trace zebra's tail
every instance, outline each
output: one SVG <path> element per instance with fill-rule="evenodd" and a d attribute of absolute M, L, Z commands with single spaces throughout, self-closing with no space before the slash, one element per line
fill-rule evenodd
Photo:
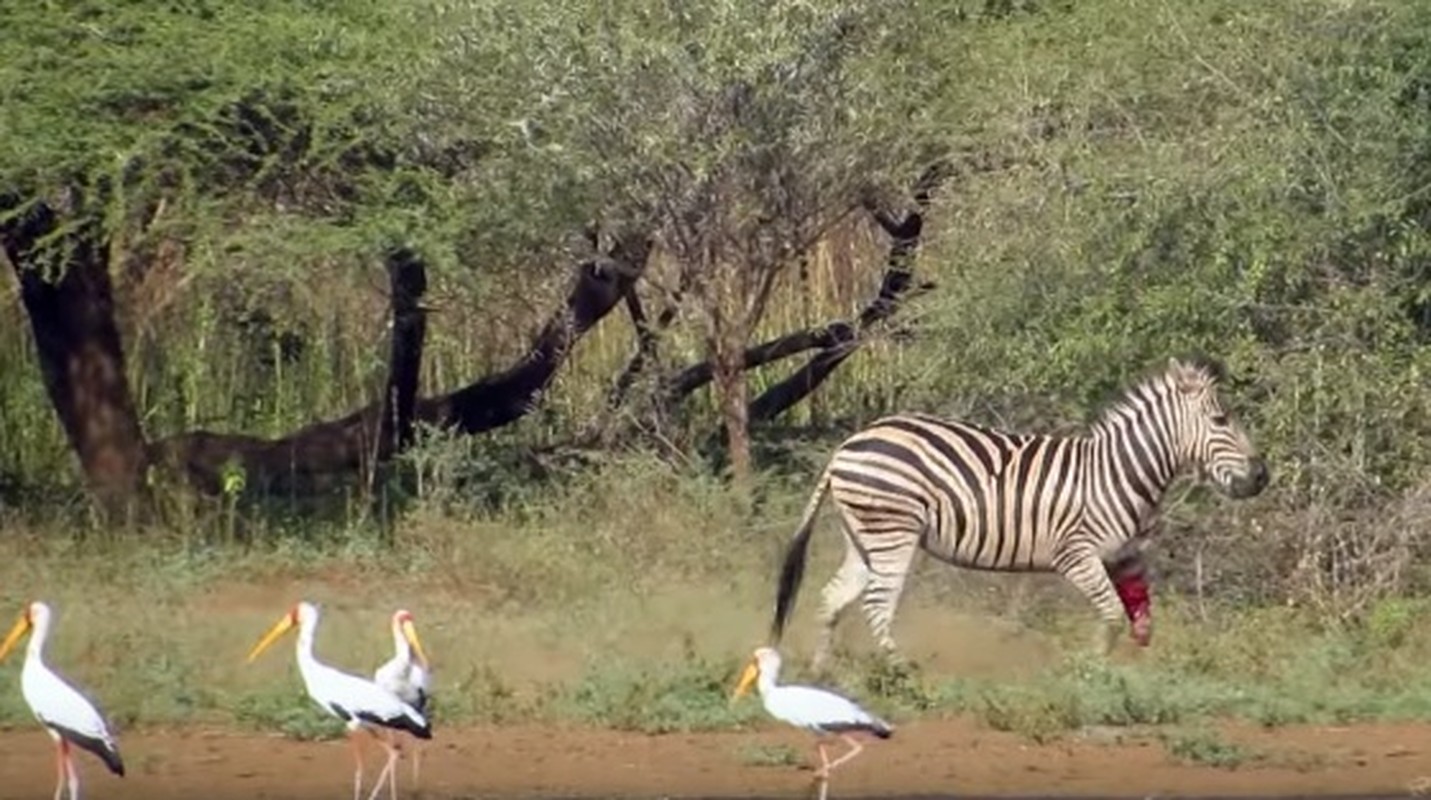
<path fill-rule="evenodd" d="M 771 630 L 771 645 L 778 645 L 791 613 L 804 575 L 808 546 L 819 508 L 830 487 L 830 470 L 828 466 L 821 475 L 816 488 L 806 507 L 799 525 L 787 548 L 779 580 L 775 614 Z"/>

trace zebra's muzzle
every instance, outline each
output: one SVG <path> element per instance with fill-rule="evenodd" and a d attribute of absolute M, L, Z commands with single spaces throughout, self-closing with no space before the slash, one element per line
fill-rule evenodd
<path fill-rule="evenodd" d="M 1235 499 L 1244 499 L 1256 496 L 1262 492 L 1270 482 L 1270 471 L 1267 466 L 1265 460 L 1259 457 L 1250 461 L 1248 472 L 1244 475 L 1231 478 L 1226 485 L 1226 494 Z"/>

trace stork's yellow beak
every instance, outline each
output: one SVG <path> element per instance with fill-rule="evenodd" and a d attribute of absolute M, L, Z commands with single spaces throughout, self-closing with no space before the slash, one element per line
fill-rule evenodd
<path fill-rule="evenodd" d="M 400 627 L 404 636 L 415 652 L 420 662 L 424 667 L 428 667 L 430 663 L 419 639 L 414 625 L 411 620 L 403 620 Z"/>
<path fill-rule="evenodd" d="M 759 667 L 757 662 L 753 660 L 745 667 L 731 697 L 732 703 L 747 693 L 750 688 L 756 681 L 759 675 Z"/>
<path fill-rule="evenodd" d="M 30 615 L 27 608 L 16 622 L 0 646 L 0 660 L 4 659 L 31 627 Z"/>
<path fill-rule="evenodd" d="M 296 613 L 290 612 L 282 617 L 264 636 L 249 653 L 247 660 L 250 664 L 265 650 L 284 634 L 296 626 Z"/>

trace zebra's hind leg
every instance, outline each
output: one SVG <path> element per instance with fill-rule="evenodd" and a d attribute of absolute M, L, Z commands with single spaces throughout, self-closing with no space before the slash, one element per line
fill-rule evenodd
<path fill-rule="evenodd" d="M 1096 551 L 1089 549 L 1075 552 L 1055 559 L 1054 568 L 1077 587 L 1093 604 L 1100 617 L 1095 633 L 1093 645 L 1095 652 L 1100 656 L 1105 657 L 1111 654 L 1122 629 L 1124 610 L 1123 603 L 1116 590 L 1103 561 Z"/>
<path fill-rule="evenodd" d="M 812 671 L 819 675 L 825 671 L 833 644 L 834 631 L 844 610 L 865 590 L 869 577 L 869 571 L 860 553 L 853 543 L 847 541 L 845 557 L 841 566 L 824 588 L 822 594 L 822 603 L 818 618 L 818 639 L 812 663 Z"/>
<path fill-rule="evenodd" d="M 873 637 L 891 665 L 904 666 L 908 664 L 899 652 L 892 634 L 893 618 L 903 591 L 919 541 L 918 535 L 914 534 L 889 546 L 869 551 L 870 575 L 862 597 L 863 608 Z"/>

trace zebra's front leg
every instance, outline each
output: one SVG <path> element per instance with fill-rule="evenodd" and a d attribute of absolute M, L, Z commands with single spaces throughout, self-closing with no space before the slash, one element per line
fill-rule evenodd
<path fill-rule="evenodd" d="M 1094 606 L 1100 617 L 1094 638 L 1094 650 L 1102 657 L 1112 653 L 1122 626 L 1124 606 L 1103 561 L 1095 550 L 1088 549 L 1072 553 L 1056 561 L 1055 569 L 1075 585 Z"/>
<path fill-rule="evenodd" d="M 1132 638 L 1139 646 L 1146 647 L 1150 642 L 1152 629 L 1150 592 L 1147 580 L 1147 566 L 1139 550 L 1107 565 L 1106 569 L 1121 601 L 1131 627 Z"/>
<path fill-rule="evenodd" d="M 832 649 L 835 629 L 843 612 L 865 589 L 869 576 L 869 571 L 857 548 L 847 542 L 845 558 L 840 568 L 825 586 L 822 593 L 822 603 L 818 618 L 817 642 L 811 668 L 816 675 L 824 675 Z"/>

